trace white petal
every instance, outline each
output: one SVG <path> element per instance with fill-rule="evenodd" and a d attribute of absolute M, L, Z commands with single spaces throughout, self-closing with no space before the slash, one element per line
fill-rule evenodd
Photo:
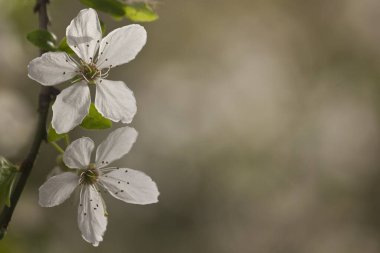
<path fill-rule="evenodd" d="M 114 130 L 98 147 L 96 153 L 96 167 L 101 168 L 120 158 L 129 152 L 133 145 L 136 140 L 138 134 L 136 130 L 133 128 L 127 126 Z"/>
<path fill-rule="evenodd" d="M 91 61 L 94 56 L 97 49 L 100 41 L 102 37 L 101 28 L 96 10 L 91 9 L 84 9 L 80 11 L 76 18 L 73 19 L 69 25 L 66 30 L 67 43 L 76 54 L 87 63 Z"/>
<path fill-rule="evenodd" d="M 88 113 L 89 109 L 91 103 L 90 92 L 89 88 L 85 82 L 79 82 L 61 91 L 52 107 L 53 113 L 52 125 L 56 132 L 60 134 L 68 132 L 81 123 Z"/>
<path fill-rule="evenodd" d="M 39 188 L 39 204 L 43 207 L 52 207 L 60 204 L 70 197 L 71 194 L 74 190 L 79 184 L 79 177 L 77 174 L 70 172 L 67 172 L 51 177 Z"/>
<path fill-rule="evenodd" d="M 97 64 L 100 69 L 117 66 L 128 62 L 134 59 L 146 43 L 147 38 L 147 34 L 145 29 L 141 25 L 134 24 L 126 26 L 114 30 L 110 33 L 101 41 L 99 49 L 99 55 L 98 59 Z"/>
<path fill-rule="evenodd" d="M 144 205 L 158 202 L 159 192 L 155 183 L 149 176 L 142 172 L 130 169 L 120 168 L 103 175 L 100 178 L 100 183 L 108 190 L 110 194 L 116 198 L 128 203 L 139 204 Z"/>
<path fill-rule="evenodd" d="M 29 63 L 28 68 L 28 75 L 31 79 L 36 81 L 45 86 L 50 86 L 58 84 L 73 78 L 76 74 L 77 67 L 75 63 L 70 59 L 66 53 L 62 52 L 49 52 L 44 54 L 40 57 L 34 59 Z"/>
<path fill-rule="evenodd" d="M 81 138 L 74 141 L 67 147 L 63 156 L 63 160 L 66 166 L 70 168 L 77 169 L 84 169 L 90 164 L 91 154 L 94 148 L 94 143 L 90 138 L 86 137 Z"/>
<path fill-rule="evenodd" d="M 96 86 L 95 105 L 99 112 L 105 117 L 115 122 L 119 122 L 120 121 L 127 124 L 131 122 L 137 110 L 136 101 L 133 92 L 128 88 L 124 82 L 120 81 L 113 81 L 102 79 L 96 80 Z"/>
<path fill-rule="evenodd" d="M 83 239 L 90 243 L 94 246 L 98 246 L 101 241 L 103 240 L 103 236 L 106 230 L 107 222 L 107 218 L 105 212 L 104 204 L 99 192 L 93 186 L 89 185 L 84 185 L 81 190 L 80 197 L 80 202 L 78 210 L 78 225 L 80 230 L 82 234 Z"/>

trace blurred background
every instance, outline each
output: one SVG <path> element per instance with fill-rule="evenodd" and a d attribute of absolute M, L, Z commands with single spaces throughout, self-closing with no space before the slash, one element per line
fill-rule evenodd
<path fill-rule="evenodd" d="M 287 0 L 187 1 L 163 0 L 158 3 L 159 20 L 145 25 L 148 32 L 148 43 L 134 61 L 111 71 L 110 79 L 125 81 L 134 92 L 138 103 L 138 112 L 132 124 L 141 133 L 131 152 L 116 164 L 144 171 L 156 181 L 161 193 L 159 204 L 144 206 L 131 205 L 106 197 L 110 217 L 103 243 L 96 249 L 82 240 L 76 221 L 78 199 L 74 197 L 59 207 L 42 209 L 38 204 L 38 189 L 54 166 L 57 153 L 47 144 L 43 144 L 38 161 L 17 208 L 5 241 L 0 242 L 0 253 L 128 252 L 183 253 L 248 253 L 252 252 L 321 253 L 380 252 L 380 99 L 380 2 L 375 0 Z M 36 108 L 39 85 L 27 78 L 27 63 L 39 53 L 24 37 L 38 26 L 37 16 L 32 13 L 34 0 L 0 1 L 0 153 L 16 162 L 22 160 L 30 144 L 36 121 Z M 52 0 L 49 9 L 52 20 L 50 30 L 62 38 L 67 25 L 83 6 L 76 0 Z M 73 137 L 90 136 L 99 144 L 110 131 L 94 132 L 77 128 Z M 117 22 L 100 13 L 109 31 L 130 23 L 126 20 Z"/>

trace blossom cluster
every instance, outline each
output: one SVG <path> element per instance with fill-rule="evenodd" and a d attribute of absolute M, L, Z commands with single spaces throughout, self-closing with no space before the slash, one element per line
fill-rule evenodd
<path fill-rule="evenodd" d="M 129 25 L 116 29 L 103 38 L 100 24 L 96 11 L 90 8 L 81 10 L 66 29 L 67 43 L 76 55 L 70 55 L 64 52 L 48 52 L 30 62 L 28 66 L 28 76 L 34 80 L 45 86 L 53 86 L 69 81 L 71 85 L 60 92 L 52 107 L 53 112 L 52 126 L 58 134 L 67 133 L 80 124 L 89 112 L 91 101 L 90 86 L 94 86 L 96 91 L 94 102 L 94 106 L 103 117 L 115 122 L 131 123 L 137 110 L 134 94 L 122 81 L 107 80 L 111 69 L 134 59 L 146 43 L 147 35 L 144 27 L 135 24 Z M 83 137 L 72 142 L 65 150 L 63 156 L 63 162 L 69 170 L 49 178 L 39 189 L 39 204 L 44 207 L 52 207 L 63 203 L 78 188 L 80 192 L 78 212 L 78 225 L 84 240 L 97 247 L 102 240 L 106 229 L 108 213 L 101 193 L 106 192 L 118 199 L 128 203 L 145 205 L 158 202 L 159 192 L 155 183 L 151 178 L 142 172 L 133 169 L 111 166 L 111 163 L 127 154 L 136 140 L 138 133 L 133 127 L 125 126 L 112 132 L 96 149 L 95 162 L 91 162 L 91 155 L 95 147 L 94 141 L 87 137 Z"/>

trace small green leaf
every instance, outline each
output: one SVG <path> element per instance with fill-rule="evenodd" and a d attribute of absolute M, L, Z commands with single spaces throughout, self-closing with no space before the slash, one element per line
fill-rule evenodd
<path fill-rule="evenodd" d="M 104 118 L 97 110 L 94 104 L 92 103 L 90 107 L 89 113 L 82 122 L 80 126 L 86 129 L 106 129 L 112 127 L 112 122 L 108 119 Z"/>
<path fill-rule="evenodd" d="M 150 5 L 146 3 L 135 3 L 131 4 L 127 4 L 125 7 L 125 12 L 126 12 L 125 16 L 132 21 L 137 22 L 151 22 L 157 20 L 159 17 L 154 11 Z"/>
<path fill-rule="evenodd" d="M 56 44 L 56 36 L 52 33 L 49 32 L 45 30 L 36 30 L 27 34 L 27 40 L 33 44 L 34 45 L 44 50 L 51 51 L 55 51 L 56 49 L 55 42 Z"/>
<path fill-rule="evenodd" d="M 115 17 L 123 17 L 125 14 L 124 5 L 120 2 L 116 0 L 80 0 L 81 3 L 87 6 L 106 13 L 110 14 Z"/>
<path fill-rule="evenodd" d="M 75 52 L 71 49 L 67 43 L 66 37 L 64 37 L 60 42 L 58 48 L 59 51 L 61 51 L 65 52 L 70 55 L 75 55 Z"/>
<path fill-rule="evenodd" d="M 67 135 L 66 133 L 62 134 L 58 134 L 52 126 L 53 125 L 50 125 L 47 132 L 47 138 L 48 142 L 56 142 L 62 139 Z"/>
<path fill-rule="evenodd" d="M 4 206 L 4 204 L 8 206 L 9 208 L 10 204 L 11 194 L 12 192 L 14 183 L 16 179 L 17 173 L 18 171 L 16 166 L 12 164 L 3 157 L 0 157 L 0 207 Z"/>

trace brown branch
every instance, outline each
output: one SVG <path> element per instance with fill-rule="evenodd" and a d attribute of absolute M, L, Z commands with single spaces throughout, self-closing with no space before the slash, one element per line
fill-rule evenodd
<path fill-rule="evenodd" d="M 0 215 L 0 240 L 4 237 L 16 206 L 32 169 L 39 152 L 40 146 L 43 140 L 46 140 L 46 126 L 49 109 L 50 104 L 56 92 L 55 88 L 43 86 L 40 91 L 39 97 L 38 114 L 38 122 L 33 142 L 30 150 L 20 166 L 20 177 L 11 196 L 10 207 L 5 206 Z M 46 30 L 49 23 L 49 19 L 47 13 L 47 5 L 50 0 L 36 0 L 36 4 L 34 8 L 34 12 L 37 12 L 39 17 L 39 28 L 45 30 Z M 42 50 L 40 54 L 44 53 Z"/>

